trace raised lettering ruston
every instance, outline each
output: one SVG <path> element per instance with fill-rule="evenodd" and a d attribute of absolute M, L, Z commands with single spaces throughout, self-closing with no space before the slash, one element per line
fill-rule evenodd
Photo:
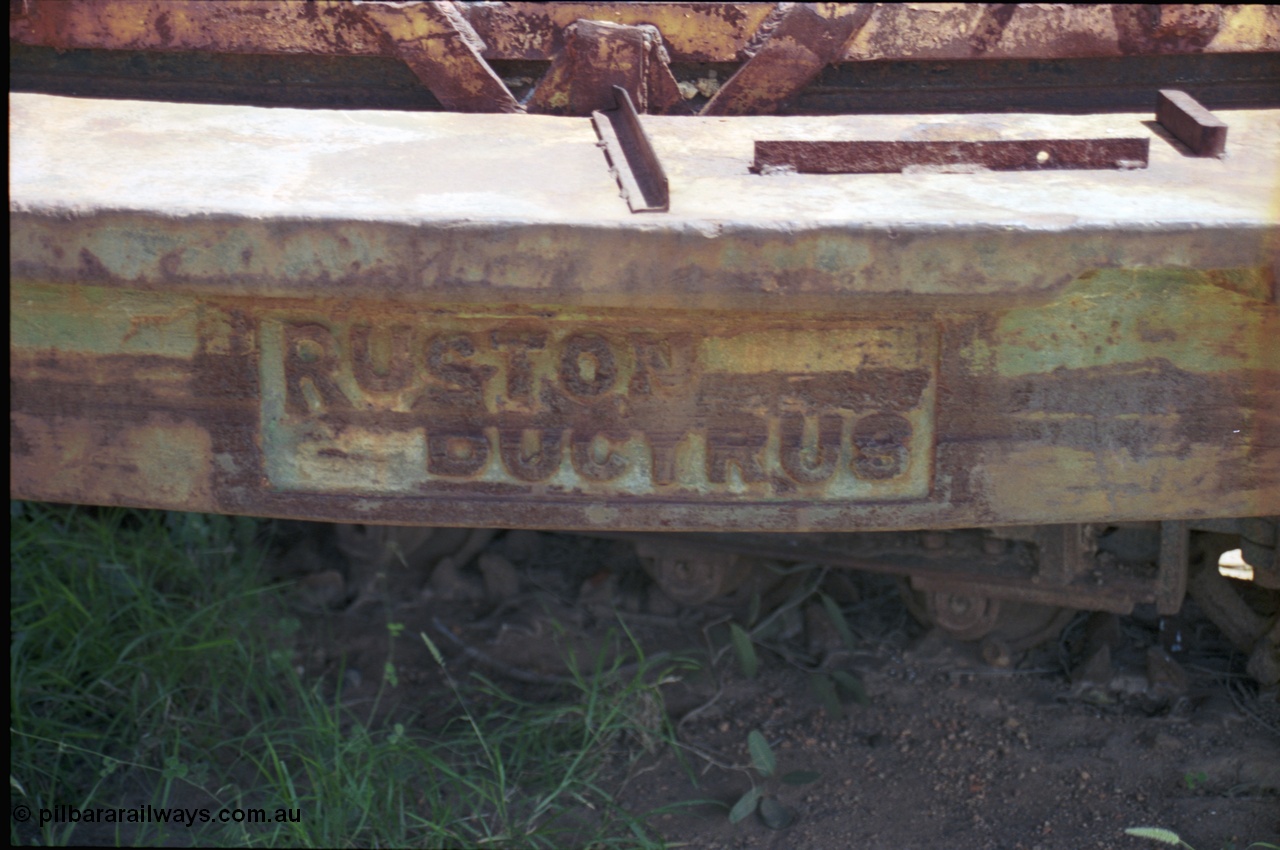
<path fill-rule="evenodd" d="M 439 317 L 433 313 L 419 321 L 405 314 L 378 321 L 279 320 L 277 371 L 264 359 L 264 398 L 283 399 L 263 412 L 275 418 L 263 434 L 266 452 L 290 452 L 300 459 L 273 466 L 281 487 L 319 488 L 349 463 L 353 480 L 368 475 L 369 463 L 402 462 L 406 451 L 423 453 L 418 470 L 396 479 L 398 489 L 440 481 L 534 484 L 555 480 L 566 492 L 649 495 L 691 492 L 750 494 L 749 498 L 908 498 L 928 493 L 935 344 L 926 328 L 856 326 L 814 330 L 818 338 L 796 337 L 794 329 L 779 324 L 778 343 L 798 348 L 771 349 L 770 324 L 747 332 L 712 323 L 704 339 L 689 329 L 666 333 L 619 321 L 485 316 Z M 313 474 L 305 458 L 324 458 L 327 466 Z"/>
<path fill-rule="evenodd" d="M 602 335 L 591 333 L 576 333 L 567 337 L 562 344 L 560 375 L 563 385 L 573 394 L 582 397 L 596 397 L 608 392 L 616 382 L 618 373 L 618 363 L 610 342 Z"/>
<path fill-rule="evenodd" d="M 350 332 L 353 374 L 362 390 L 373 392 L 394 392 L 407 388 L 413 377 L 413 366 L 411 360 L 411 347 L 412 331 L 408 326 L 399 325 L 386 329 L 373 330 L 369 325 L 355 325 Z M 376 363 L 374 339 L 378 339 L 385 344 L 387 356 L 384 364 Z"/>
<path fill-rule="evenodd" d="M 351 404 L 336 381 L 339 366 L 336 340 L 328 328 L 318 323 L 299 322 L 284 324 L 284 375 L 286 387 L 285 407 L 288 412 L 295 415 L 318 414 L 329 410 L 350 408 Z"/>
<path fill-rule="evenodd" d="M 430 339 L 427 345 L 427 363 L 430 373 L 444 382 L 445 386 L 433 386 L 429 388 L 426 397 L 433 406 L 450 411 L 470 411 L 478 413 L 483 410 L 485 382 L 497 372 L 496 367 L 475 363 L 464 362 L 476 354 L 476 346 L 471 334 L 441 334 Z"/>
<path fill-rule="evenodd" d="M 508 399 L 525 403 L 531 402 L 533 397 L 533 371 L 530 358 L 530 352 L 543 350 L 547 343 L 547 333 L 539 331 L 508 329 L 492 331 L 490 339 L 495 349 L 506 352 L 507 358 L 506 391 Z"/>
<path fill-rule="evenodd" d="M 669 336 L 658 336 L 650 334 L 638 334 L 632 339 L 635 356 L 635 370 L 630 382 L 629 393 L 636 396 L 645 396 L 657 392 L 670 392 L 688 386 L 692 379 L 695 356 L 693 338 L 686 334 L 673 334 Z"/>

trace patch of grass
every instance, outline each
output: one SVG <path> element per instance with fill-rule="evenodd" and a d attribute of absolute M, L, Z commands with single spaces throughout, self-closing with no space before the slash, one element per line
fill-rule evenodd
<path fill-rule="evenodd" d="M 261 591 L 249 578 L 259 563 L 251 545 L 259 525 L 251 520 L 170 513 L 18 504 L 11 505 L 11 783 L 16 793 L 37 810 L 62 805 L 82 808 L 117 804 L 125 784 L 145 774 L 156 787 L 151 802 L 170 801 L 177 784 L 208 779 L 213 765 L 188 755 L 211 750 L 244 715 L 262 712 L 267 696 L 248 672 L 274 664 L 261 645 L 238 641 L 258 613 Z M 77 824 L 46 824 L 39 834 L 42 843 L 73 842 Z M 120 832 L 124 840 L 163 841 L 169 828 L 140 825 L 138 834 Z"/>
<path fill-rule="evenodd" d="M 267 526 L 256 520 L 118 509 L 93 509 L 14 503 L 11 507 L 11 786 L 13 803 L 31 808 L 32 822 L 11 821 L 12 843 L 244 844 L 532 847 L 659 847 L 643 819 L 619 809 L 614 788 L 644 750 L 667 746 L 673 738 L 658 687 L 674 664 L 647 659 L 625 632 L 585 665 L 570 657 L 571 688 L 552 702 L 523 702 L 482 677 L 448 682 L 459 709 L 447 725 L 428 734 L 407 719 L 382 721 L 376 709 L 358 717 L 296 673 L 287 627 L 262 576 L 259 540 Z M 40 809 L 148 806 L 209 810 L 211 821 L 194 823 L 38 823 Z M 220 809 L 257 808 L 267 820 L 252 824 L 216 822 Z M 389 657 L 383 691 L 397 688 L 396 668 Z M 418 640 L 389 623 L 392 640 Z"/>

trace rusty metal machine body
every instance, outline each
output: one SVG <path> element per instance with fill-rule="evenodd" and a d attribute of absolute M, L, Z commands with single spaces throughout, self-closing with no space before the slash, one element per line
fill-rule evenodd
<path fill-rule="evenodd" d="M 853 4 L 496 4 L 31 2 L 11 4 L 11 31 L 30 93 L 11 94 L 11 493 L 16 497 L 386 524 L 684 533 L 687 545 L 787 557 L 782 538 L 717 538 L 727 532 L 807 532 L 829 563 L 912 574 L 918 590 L 1122 611 L 1144 601 L 1174 612 L 1185 593 L 1188 528 L 1234 532 L 1271 557 L 1257 575 L 1275 586 L 1274 523 L 1234 519 L 1280 515 L 1280 112 L 1274 108 L 1280 17 L 1269 7 L 936 7 L 925 29 L 919 8 Z M 76 98 L 52 51 L 74 63 L 110 63 L 114 51 L 303 55 L 396 57 L 449 111 L 339 110 Z M 1214 65 L 1182 65 L 1214 113 L 1179 112 L 1197 138 L 1154 116 L 1157 88 L 1090 112 L 1088 89 L 1047 95 L 1046 110 L 994 108 L 982 75 L 1019 75 L 1037 56 L 1067 61 L 1231 59 L 1256 82 L 1214 88 Z M 965 66 L 958 108 L 938 109 L 939 93 L 905 87 L 898 114 L 850 114 L 857 91 L 823 86 L 824 74 L 912 61 Z M 1156 542 L 1146 559 L 1101 558 L 1098 535 L 1127 522 Z M 541 82 L 498 75 L 507 72 L 541 62 Z M 979 528 L 940 539 L 920 532 Z M 80 77 L 95 96 L 112 85 Z"/>

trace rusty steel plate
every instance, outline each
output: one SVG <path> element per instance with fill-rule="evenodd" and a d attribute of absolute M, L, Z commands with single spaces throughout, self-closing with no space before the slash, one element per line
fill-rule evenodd
<path fill-rule="evenodd" d="M 809 174 L 867 173 L 889 173 L 913 170 L 986 169 L 999 171 L 1065 169 L 1130 168 L 1146 167 L 1150 138 L 1121 139 L 1073 139 L 962 141 L 756 141 L 753 171 L 785 170 Z"/>
<path fill-rule="evenodd" d="M 11 95 L 11 493 L 14 497 L 391 524 L 730 531 L 922 528 L 1280 514 L 1280 309 L 1276 308 L 1280 113 L 1226 111 L 1233 141 L 1225 159 L 1192 157 L 1162 134 L 1149 115 L 642 119 L 670 185 L 670 212 L 632 215 L 587 118 L 280 110 Z M 753 140 L 846 138 L 852 126 L 869 138 L 1150 137 L 1150 166 L 1144 170 L 836 175 L 752 175 Z"/>

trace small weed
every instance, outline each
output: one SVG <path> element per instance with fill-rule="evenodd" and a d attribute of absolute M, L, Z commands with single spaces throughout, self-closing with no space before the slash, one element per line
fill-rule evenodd
<path fill-rule="evenodd" d="M 1185 786 L 1189 790 L 1194 791 L 1208 782 L 1208 774 L 1204 771 L 1196 771 L 1194 772 L 1188 771 L 1183 778 Z"/>
<path fill-rule="evenodd" d="M 751 788 L 733 805 L 729 813 L 729 818 L 732 823 L 740 822 L 753 813 L 757 813 L 763 823 L 771 829 L 780 830 L 794 824 L 795 814 L 775 797 L 770 791 L 775 779 L 784 785 L 802 785 L 812 783 L 821 777 L 818 773 L 811 771 L 793 771 L 776 778 L 778 768 L 776 757 L 763 734 L 757 730 L 751 730 L 747 741 L 753 770 L 762 779 L 759 785 L 753 775 Z"/>
<path fill-rule="evenodd" d="M 843 613 L 833 598 L 820 590 L 827 571 L 806 565 L 793 570 L 813 572 L 814 578 L 804 584 L 785 602 L 763 621 L 757 622 L 760 604 L 759 595 L 753 596 L 747 623 L 749 630 L 736 622 L 729 623 L 730 642 L 743 673 L 749 679 L 755 678 L 761 665 L 757 644 L 774 650 L 810 674 L 810 687 L 827 712 L 835 718 L 844 718 L 844 701 L 850 699 L 862 706 L 870 705 L 870 701 L 862 682 L 855 674 L 842 670 L 829 672 L 813 666 L 813 659 L 799 659 L 784 648 L 767 640 L 782 618 L 811 600 L 819 599 L 827 617 L 847 650 L 856 651 L 856 642 Z"/>

